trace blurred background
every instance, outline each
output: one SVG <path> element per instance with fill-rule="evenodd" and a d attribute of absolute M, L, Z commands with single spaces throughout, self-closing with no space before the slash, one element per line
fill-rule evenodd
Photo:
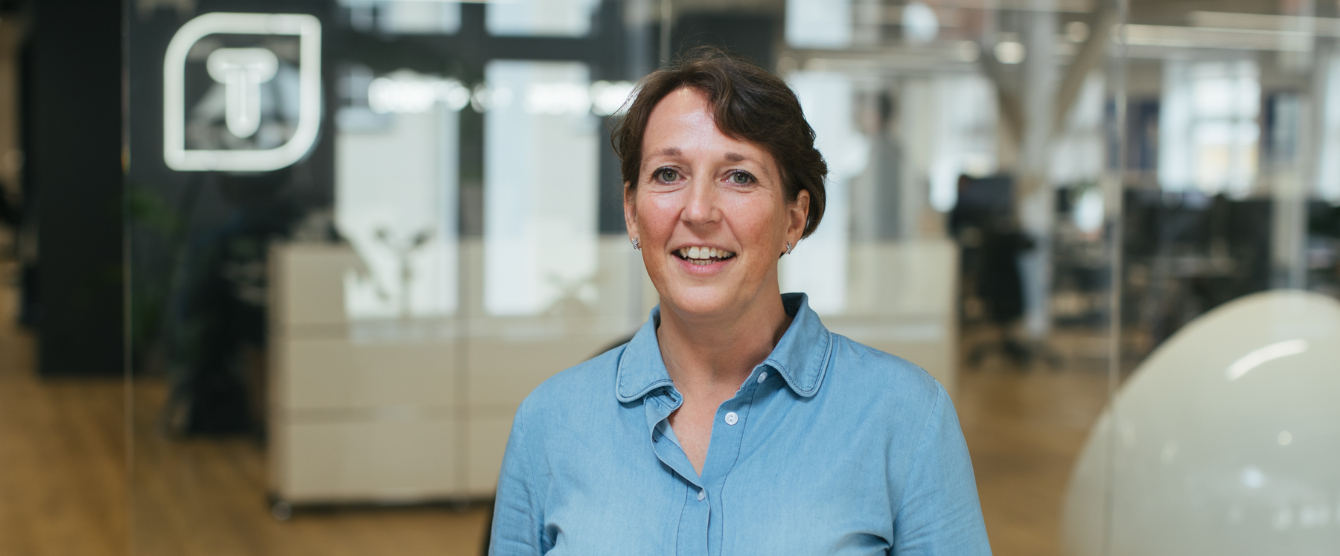
<path fill-rule="evenodd" d="M 782 291 L 804 291 L 830 330 L 920 364 L 952 393 L 970 450 L 995 554 L 1334 554 L 1340 538 L 1340 76 L 1340 3 L 1324 0 L 0 0 L 0 555 L 260 555 L 481 554 L 493 492 L 514 409 L 541 380 L 628 339 L 658 299 L 623 229 L 620 176 L 608 133 L 640 78 L 695 45 L 718 45 L 776 72 L 796 90 L 830 169 L 825 224 L 781 263 Z"/>

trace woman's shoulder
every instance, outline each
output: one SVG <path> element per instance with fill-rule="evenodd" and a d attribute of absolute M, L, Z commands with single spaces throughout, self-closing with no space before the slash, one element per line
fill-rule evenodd
<path fill-rule="evenodd" d="M 832 350 L 829 362 L 830 385 L 843 391 L 881 397 L 896 396 L 906 402 L 934 403 L 946 392 L 940 383 L 921 367 L 901 357 L 874 348 L 834 333 Z"/>
<path fill-rule="evenodd" d="M 627 346 L 626 342 L 607 351 L 559 372 L 545 380 L 530 393 L 522 403 L 522 408 L 534 411 L 569 411 L 585 403 L 598 403 L 614 399 L 613 388 L 614 379 L 622 353 Z"/>

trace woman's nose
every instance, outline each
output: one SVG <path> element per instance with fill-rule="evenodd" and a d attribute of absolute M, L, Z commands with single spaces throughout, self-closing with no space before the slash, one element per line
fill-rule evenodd
<path fill-rule="evenodd" d="M 719 212 L 716 203 L 716 189 L 709 179 L 695 177 L 688 186 L 686 204 L 682 212 L 682 218 L 687 224 L 696 225 L 716 222 L 719 218 Z"/>

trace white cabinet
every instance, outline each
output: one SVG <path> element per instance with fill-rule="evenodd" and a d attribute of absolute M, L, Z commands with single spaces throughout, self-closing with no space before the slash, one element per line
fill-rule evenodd
<path fill-rule="evenodd" d="M 625 241 L 601 241 L 599 269 L 590 282 L 598 294 L 598 304 L 564 299 L 540 316 L 487 316 L 482 305 L 482 247 L 478 241 L 461 242 L 461 314 L 424 318 L 356 319 L 345 312 L 346 276 L 359 271 L 362 264 L 352 247 L 333 244 L 284 244 L 273 247 L 270 256 L 270 291 L 269 464 L 272 495 L 287 504 L 372 503 L 470 499 L 493 495 L 515 408 L 538 384 L 554 374 L 588 358 L 635 331 L 643 317 L 631 272 L 636 268 Z"/>

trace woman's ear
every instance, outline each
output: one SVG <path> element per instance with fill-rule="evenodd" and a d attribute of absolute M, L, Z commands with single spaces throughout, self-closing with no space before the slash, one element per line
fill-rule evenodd
<path fill-rule="evenodd" d="M 623 193 L 623 204 L 626 229 L 631 242 L 637 235 L 637 227 L 635 206 L 636 190 L 631 187 L 629 182 L 625 182 Z"/>
<path fill-rule="evenodd" d="M 796 199 L 787 207 L 789 220 L 786 236 L 793 246 L 798 243 L 804 232 L 808 217 L 810 198 L 809 191 L 803 189 L 798 192 Z"/>

